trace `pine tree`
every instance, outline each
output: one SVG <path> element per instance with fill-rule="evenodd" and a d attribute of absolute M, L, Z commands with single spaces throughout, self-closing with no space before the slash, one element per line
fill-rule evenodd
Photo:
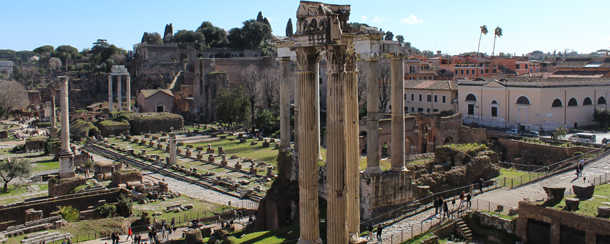
<path fill-rule="evenodd" d="M 291 37 L 292 36 L 294 32 L 293 31 L 293 27 L 292 22 L 290 17 L 287 23 L 286 30 L 286 35 L 287 37 Z"/>

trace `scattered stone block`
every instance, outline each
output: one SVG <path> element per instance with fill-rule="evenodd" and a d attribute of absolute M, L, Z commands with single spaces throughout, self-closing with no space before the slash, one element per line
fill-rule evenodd
<path fill-rule="evenodd" d="M 585 185 L 573 185 L 573 190 L 575 195 L 579 198 L 589 198 L 593 197 L 594 192 L 595 188 L 595 185 L 591 184 L 587 184 Z"/>
<path fill-rule="evenodd" d="M 230 159 L 237 159 L 240 158 L 236 155 L 231 155 Z"/>
<path fill-rule="evenodd" d="M 566 204 L 565 209 L 571 211 L 577 210 L 579 206 L 579 201 L 581 201 L 577 198 L 566 198 L 565 201 Z"/>
<path fill-rule="evenodd" d="M 274 150 L 275 149 L 280 149 L 280 145 L 279 144 L 275 144 Z"/>
<path fill-rule="evenodd" d="M 246 140 L 248 139 L 242 138 L 240 139 L 240 143 L 244 143 L 248 141 Z"/>
<path fill-rule="evenodd" d="M 543 188 L 547 195 L 549 200 L 555 201 L 559 201 L 563 199 L 565 191 L 565 187 L 543 187 Z"/>
<path fill-rule="evenodd" d="M 214 159 L 215 160 L 213 155 L 211 154 L 209 154 L 208 159 L 208 163 L 214 163 Z"/>
<path fill-rule="evenodd" d="M 226 154 L 222 146 L 219 146 L 218 149 L 218 156 L 221 156 Z"/>
<path fill-rule="evenodd" d="M 598 215 L 597 217 L 605 218 L 609 218 L 610 216 L 610 206 L 598 206 Z"/>
<path fill-rule="evenodd" d="M 256 141 L 252 141 L 250 145 L 256 145 L 259 143 Z"/>
<path fill-rule="evenodd" d="M 268 141 L 272 143 L 277 141 L 276 140 L 275 138 L 274 138 L 272 138 Z"/>
<path fill-rule="evenodd" d="M 177 146 L 184 146 L 184 142 L 177 142 Z"/>
<path fill-rule="evenodd" d="M 270 143 L 265 139 L 262 145 L 263 148 L 266 148 L 270 146 Z"/>
<path fill-rule="evenodd" d="M 184 209 L 189 210 L 194 208 L 194 205 L 192 204 L 188 204 L 184 206 Z"/>

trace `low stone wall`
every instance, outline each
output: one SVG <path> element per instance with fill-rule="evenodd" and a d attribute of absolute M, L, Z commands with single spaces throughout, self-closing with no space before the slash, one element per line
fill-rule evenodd
<path fill-rule="evenodd" d="M 99 200 L 104 200 L 109 203 L 116 202 L 116 200 L 120 194 L 120 189 L 116 188 L 94 192 L 90 192 L 66 195 L 58 197 L 52 197 L 40 200 L 28 202 L 24 202 L 0 206 L 0 223 L 10 221 L 15 221 L 14 224 L 24 224 L 26 219 L 25 211 L 31 208 L 37 210 L 42 210 L 44 218 L 50 217 L 50 213 L 57 211 L 57 206 L 71 206 L 79 210 L 86 210 L 88 206 L 97 204 Z M 0 230 L 4 230 L 7 226 L 1 226 Z"/>
<path fill-rule="evenodd" d="M 520 158 L 522 164 L 547 165 L 564 160 L 565 159 L 573 156 L 575 152 L 581 152 L 585 153 L 596 149 L 593 148 L 583 147 L 574 147 L 566 148 L 562 147 L 538 144 L 528 143 L 521 141 L 505 139 L 506 138 L 499 138 L 498 142 L 502 149 L 502 161 L 511 161 L 515 158 Z"/>
<path fill-rule="evenodd" d="M 387 171 L 380 174 L 375 174 L 371 175 L 367 174 L 361 174 L 360 185 L 360 205 L 361 219 L 367 219 L 382 213 L 386 213 L 416 199 L 416 186 L 412 183 L 413 173 L 409 171 L 399 172 L 391 172 Z M 386 214 L 387 218 L 395 217 Z M 402 213 L 396 211 L 397 215 Z"/>
<path fill-rule="evenodd" d="M 506 233 L 513 234 L 515 233 L 516 227 L 516 219 L 506 219 L 498 216 L 483 212 L 477 210 L 474 214 L 478 216 L 480 220 L 480 224 L 483 226 L 492 228 Z"/>
<path fill-rule="evenodd" d="M 550 243 L 560 243 L 562 235 L 562 228 L 569 228 L 585 232 L 585 243 L 590 244 L 597 243 L 597 239 L 600 238 L 610 239 L 610 220 L 577 214 L 570 212 L 539 206 L 533 203 L 523 201 L 519 203 L 519 216 L 516 225 L 516 235 L 524 242 L 528 243 L 528 224 L 529 220 L 539 221 L 550 224 Z"/>
<path fill-rule="evenodd" d="M 62 196 L 68 194 L 68 192 L 78 186 L 86 184 L 86 179 L 84 178 L 74 177 L 72 178 L 62 179 L 57 182 L 54 182 L 51 180 L 48 181 L 48 191 L 49 197 L 53 197 Z"/>

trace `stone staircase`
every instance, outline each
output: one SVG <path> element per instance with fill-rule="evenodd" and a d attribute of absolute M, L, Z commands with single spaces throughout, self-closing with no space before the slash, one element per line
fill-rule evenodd
<path fill-rule="evenodd" d="M 8 241 L 8 238 L 6 237 L 2 234 L 0 234 L 0 243 L 4 243 Z"/>
<path fill-rule="evenodd" d="M 467 225 L 462 219 L 458 219 L 456 222 L 456 230 L 457 234 L 468 241 L 472 240 L 473 239 L 473 235 L 472 232 Z"/>
<path fill-rule="evenodd" d="M 28 235 L 26 235 L 22 241 L 21 239 L 21 244 L 32 244 L 39 243 L 43 242 L 46 243 L 63 240 L 65 239 L 69 239 L 73 238 L 72 234 L 70 233 L 66 233 L 52 232 L 44 231 L 42 232 L 35 233 Z"/>

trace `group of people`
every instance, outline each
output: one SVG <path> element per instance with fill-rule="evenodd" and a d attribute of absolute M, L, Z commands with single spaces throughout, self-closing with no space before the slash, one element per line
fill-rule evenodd
<path fill-rule="evenodd" d="M 435 215 L 437 215 L 440 211 L 442 215 L 442 217 L 449 217 L 450 213 L 449 210 L 449 205 L 448 200 L 444 201 L 442 197 L 437 197 L 433 203 L 433 205 L 435 209 Z M 459 196 L 460 202 L 458 206 L 459 210 L 462 206 L 463 203 L 467 209 L 471 207 L 472 194 L 468 193 L 464 192 L 463 190 Z M 455 200 L 455 198 L 452 202 L 452 205 L 456 205 Z"/>
<path fill-rule="evenodd" d="M 374 223 L 371 223 L 367 228 L 367 229 L 369 233 L 367 237 L 367 240 L 371 240 L 374 234 L 376 233 L 377 240 L 380 241 L 381 241 L 382 234 L 383 228 L 382 224 L 377 225 L 376 230 Z"/>

